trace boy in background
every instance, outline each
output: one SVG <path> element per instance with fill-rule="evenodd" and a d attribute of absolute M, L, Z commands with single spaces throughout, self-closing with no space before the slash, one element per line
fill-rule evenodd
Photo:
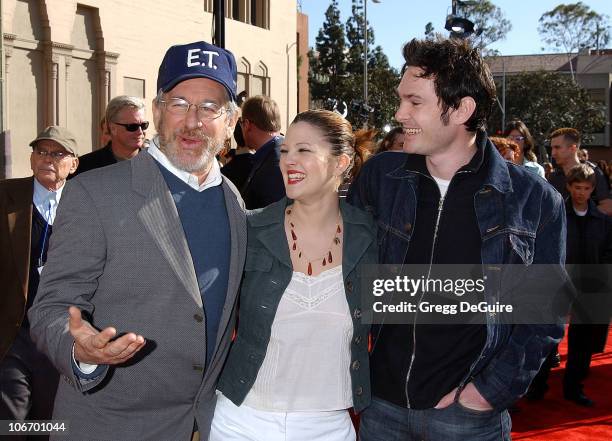
<path fill-rule="evenodd" d="M 610 217 L 598 210 L 591 197 L 596 185 L 595 171 L 585 163 L 572 167 L 568 174 L 566 186 L 570 196 L 566 203 L 567 223 L 567 249 L 566 264 L 573 266 L 569 273 L 578 292 L 577 301 L 573 304 L 568 334 L 568 355 L 563 383 L 564 398 L 582 406 L 592 407 L 595 403 L 584 394 L 582 382 L 588 375 L 592 354 L 601 350 L 608 332 L 608 324 L 601 324 L 602 320 L 592 318 L 592 313 L 601 308 L 603 297 L 610 294 L 603 281 L 605 274 L 605 265 L 612 263 L 612 223 Z"/>

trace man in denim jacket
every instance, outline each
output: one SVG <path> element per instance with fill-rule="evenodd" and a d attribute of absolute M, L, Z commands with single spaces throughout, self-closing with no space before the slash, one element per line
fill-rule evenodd
<path fill-rule="evenodd" d="M 508 300 L 510 288 L 534 278 L 496 276 L 511 264 L 525 270 L 547 263 L 546 283 L 559 287 L 564 284 L 565 217 L 562 197 L 541 178 L 502 159 L 483 131 L 495 99 L 495 88 L 490 71 L 476 50 L 458 40 L 412 41 L 404 46 L 404 73 L 398 89 L 400 105 L 395 117 L 405 130 L 404 150 L 408 155 L 382 154 L 368 161 L 349 192 L 349 201 L 371 212 L 377 220 L 380 264 L 415 264 L 474 264 L 481 268 L 485 286 L 483 298 L 489 305 Z M 375 328 L 371 364 L 373 403 L 361 416 L 360 440 L 510 440 L 510 419 L 506 409 L 524 393 L 552 345 L 562 338 L 563 328 L 558 319 L 541 320 L 539 324 L 512 324 L 502 321 L 499 314 L 480 312 L 472 315 L 468 324 L 443 325 L 415 323 L 401 325 L 387 324 Z"/>

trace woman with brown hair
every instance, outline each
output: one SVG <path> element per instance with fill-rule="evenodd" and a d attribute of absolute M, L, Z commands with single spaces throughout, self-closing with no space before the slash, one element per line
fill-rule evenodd
<path fill-rule="evenodd" d="M 210 441 L 264 440 L 355 441 L 355 434 L 348 411 L 352 406 L 358 413 L 370 403 L 369 364 L 367 346 L 369 327 L 361 322 L 361 288 L 357 274 L 360 264 L 378 262 L 374 224 L 369 215 L 339 199 L 338 188 L 362 152 L 362 146 L 357 144 L 351 125 L 338 114 L 324 110 L 313 110 L 298 114 L 290 126 L 281 147 L 280 166 L 284 181 L 287 197 L 248 216 L 248 241 L 246 262 L 240 297 L 240 319 L 236 336 L 218 386 L 219 394 L 210 437 Z"/>
<path fill-rule="evenodd" d="M 527 127 L 521 120 L 513 120 L 507 124 L 504 136 L 518 144 L 520 149 L 520 153 L 517 159 L 517 163 L 526 167 L 526 168 L 544 178 L 545 176 L 544 170 L 542 166 L 538 164 L 535 152 L 535 145 L 534 140 Z"/>

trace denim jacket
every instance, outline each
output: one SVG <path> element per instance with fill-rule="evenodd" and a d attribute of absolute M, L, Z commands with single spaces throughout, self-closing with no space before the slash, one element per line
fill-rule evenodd
<path fill-rule="evenodd" d="M 247 217 L 248 227 L 248 243 L 244 275 L 241 287 L 238 331 L 217 387 L 223 394 L 237 405 L 241 404 L 255 382 L 266 353 L 271 333 L 271 329 L 280 300 L 291 279 L 293 272 L 284 226 L 285 209 L 289 199 L 283 199 L 263 209 L 254 211 Z M 369 373 L 368 340 L 370 326 L 361 323 L 361 287 L 359 265 L 364 264 L 376 264 L 377 250 L 375 236 L 375 227 L 370 215 L 340 200 L 340 207 L 344 228 L 342 272 L 346 297 L 353 323 L 353 334 L 351 342 L 351 356 L 350 371 L 353 395 L 353 407 L 358 412 L 369 405 L 371 396 Z"/>
<path fill-rule="evenodd" d="M 485 149 L 489 159 L 486 164 L 487 176 L 484 183 L 473 199 L 481 237 L 481 253 L 483 272 L 485 279 L 485 301 L 490 304 L 503 303 L 505 296 L 505 284 L 500 275 L 500 264 L 520 264 L 527 267 L 533 264 L 552 264 L 557 280 L 551 281 L 556 288 L 568 281 L 564 267 L 566 236 L 566 222 L 563 200 L 557 191 L 544 180 L 522 167 L 509 163 L 502 159 L 484 133 L 480 132 L 477 137 L 478 148 Z M 499 315 L 487 314 L 487 336 L 483 350 L 459 385 L 457 394 L 471 381 L 487 401 L 497 410 L 506 409 L 524 393 L 550 350 L 563 336 L 562 318 L 555 324 L 527 325 L 502 324 Z M 401 157 L 396 153 L 383 153 L 366 162 L 357 180 L 353 183 L 348 196 L 349 202 L 372 213 L 377 223 L 377 238 L 379 246 L 379 264 L 402 264 L 405 260 L 416 217 L 418 173 L 406 169 L 404 162 L 407 156 Z"/>

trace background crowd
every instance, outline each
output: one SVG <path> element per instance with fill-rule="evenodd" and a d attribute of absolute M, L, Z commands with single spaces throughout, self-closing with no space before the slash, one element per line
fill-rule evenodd
<path fill-rule="evenodd" d="M 233 57 L 230 53 L 226 66 L 215 73 L 199 72 L 200 78 L 160 69 L 159 94 L 153 102 L 157 135 L 148 139 L 144 102 L 138 98 L 121 95 L 110 100 L 101 124 L 103 134 L 98 151 L 81 156 L 73 135 L 64 127 L 51 126 L 41 132 L 30 142 L 32 177 L 0 181 L 0 207 L 9 221 L 0 224 L 0 285 L 8 287 L 18 295 L 0 297 L 2 314 L 0 382 L 3 391 L 0 403 L 0 419 L 49 419 L 59 375 L 31 339 L 27 313 L 35 302 L 40 275 L 46 262 L 57 209 L 67 180 L 82 173 L 60 210 L 63 230 L 54 240 L 52 265 L 45 272 L 45 313 L 39 300 L 34 315 L 39 338 L 57 346 L 55 365 L 62 365 L 61 352 L 69 349 L 65 326 L 53 319 L 55 287 L 65 283 L 66 291 L 78 292 L 85 284 L 102 301 L 96 307 L 74 294 L 82 312 L 70 308 L 70 332 L 95 339 L 90 349 L 77 338 L 72 347 L 71 379 L 83 390 L 96 386 L 108 374 L 107 358 L 94 356 L 95 350 L 122 343 L 121 353 L 108 355 L 115 365 L 124 363 L 147 344 L 143 335 L 105 327 L 99 334 L 84 323 L 95 313 L 130 323 L 132 313 L 143 320 L 151 315 L 159 319 L 150 323 L 149 335 L 157 335 L 161 346 L 183 345 L 183 335 L 193 335 L 186 351 L 194 356 L 193 371 L 219 373 L 225 356 L 231 354 L 219 387 L 228 398 L 274 409 L 275 404 L 265 405 L 271 394 L 266 381 L 305 390 L 310 386 L 282 378 L 262 378 L 245 367 L 250 363 L 264 364 L 264 374 L 278 368 L 298 370 L 291 339 L 288 354 L 269 361 L 264 345 L 256 345 L 262 319 L 260 303 L 243 305 L 238 337 L 230 353 L 229 344 L 236 316 L 231 307 L 239 287 L 232 277 L 244 258 L 247 227 L 249 234 L 243 290 L 256 292 L 267 283 L 270 268 L 279 273 L 268 292 L 301 291 L 288 267 L 314 278 L 338 266 L 353 265 L 347 273 L 328 282 L 332 293 L 357 290 L 354 269 L 358 262 L 375 260 L 372 232 L 365 233 L 368 222 L 336 197 L 345 195 L 350 185 L 359 181 L 364 166 L 373 161 L 367 180 L 380 163 L 399 171 L 409 157 L 404 151 L 404 138 L 415 134 L 404 125 L 381 135 L 366 127 L 354 128 L 336 113 L 312 110 L 299 115 L 284 135 L 281 131 L 281 115 L 277 103 L 267 96 L 238 94 L 230 87 Z M 528 183 L 559 198 L 550 186 L 564 197 L 567 229 L 566 253 L 568 265 L 604 265 L 612 263 L 612 202 L 609 167 L 606 162 L 592 163 L 576 128 L 559 127 L 549 134 L 550 146 L 536 145 L 525 123 L 511 120 L 504 132 L 490 138 L 498 152 L 487 165 L 502 163 L 519 176 L 515 182 Z M 595 405 L 583 389 L 592 355 L 603 350 L 609 327 L 573 320 L 580 314 L 574 310 L 569 328 L 569 356 L 563 383 L 565 399 L 584 407 Z M 361 345 L 344 356 L 351 369 L 337 374 L 344 387 L 336 398 L 342 408 L 367 406 L 362 386 L 366 356 L 367 329 L 360 327 L 358 304 L 346 310 L 344 327 L 359 336 L 359 342 L 346 337 L 346 329 L 336 330 L 345 346 Z M 177 305 L 171 295 L 161 296 L 162 305 L 144 307 L 137 298 L 161 285 L 165 294 L 177 291 L 172 270 L 186 276 L 181 279 L 209 316 L 192 313 L 188 301 Z M 163 217 L 156 205 L 142 210 L 128 189 L 161 188 L 167 185 L 179 217 Z M 219 147 L 218 160 L 206 157 L 206 174 L 201 163 L 191 166 L 176 146 L 196 144 L 203 120 L 213 128 L 207 142 Z M 194 322 L 183 327 L 206 325 L 206 346 L 196 338 L 198 334 L 159 332 L 165 305 L 193 317 Z M 559 361 L 556 348 L 551 351 L 526 395 L 536 401 L 546 394 L 549 369 Z M 484 179 L 485 154 L 481 149 L 465 166 L 471 179 Z M 318 136 L 333 149 L 319 154 L 326 160 L 300 159 L 304 149 L 318 153 L 308 142 Z M 184 228 L 185 242 L 165 235 L 151 219 Z M 303 167 L 318 179 L 319 186 L 301 192 L 290 185 L 303 179 Z M 143 282 L 123 276 L 129 267 L 144 271 L 153 269 L 156 277 Z M 118 306 L 109 294 L 124 287 L 131 284 L 135 294 Z M 466 346 L 468 360 L 486 336 L 462 328 L 462 336 L 474 335 L 474 347 Z M 68 404 L 83 399 L 62 382 L 59 387 Z M 269 251 L 286 239 L 292 246 L 289 257 Z M 238 192 L 247 210 L 269 207 L 244 222 Z M 467 118 L 456 125 L 470 135 L 479 130 L 479 141 L 487 143 L 481 126 L 465 131 Z M 182 415 L 169 415 L 181 423 L 186 434 L 192 433 L 192 421 Z M 172 47 L 161 65 L 168 67 L 184 48 Z M 455 195 L 450 179 L 429 183 Z M 229 294 L 224 303 L 203 295 L 203 291 Z M 325 235 L 322 256 L 308 249 Z M 73 261 L 69 274 L 58 263 L 60 255 Z M 344 240 L 361 234 L 367 246 L 360 250 L 353 249 L 359 241 Z M 216 439 L 227 439 L 226 425 L 217 423 Z M 149 257 L 162 249 L 171 266 Z M 281 317 L 294 319 L 302 312 L 281 309 Z M 181 266 L 194 265 L 197 277 L 185 275 Z M 154 244 L 136 220 L 158 235 Z M 582 273 L 571 280 L 587 292 Z M 216 88 L 200 86 L 202 78 L 213 79 Z M 222 271 L 213 275 L 204 270 L 213 263 Z M 195 128 L 177 130 L 179 118 Z M 324 214 L 308 208 L 314 201 L 324 209 Z M 195 94 L 202 104 L 193 104 L 184 97 Z M 478 248 L 466 246 L 461 252 L 480 254 Z M 214 381 L 210 382 L 203 394 L 214 394 Z M 235 415 L 233 405 L 226 401 L 227 415 Z M 103 394 L 97 394 L 100 406 L 108 405 Z M 246 414 L 238 420 L 263 417 L 257 414 Z M 180 245 L 183 255 L 166 251 Z M 157 371 L 141 371 L 145 375 L 163 376 Z M 316 348 L 323 347 L 326 337 L 321 335 Z M 227 225 L 215 222 L 220 217 L 229 219 Z M 354 439 L 354 431 L 338 439 Z M 412 223 L 404 224 L 405 233 L 411 232 Z M 523 169 L 534 176 L 522 179 Z M 81 268 L 88 276 L 74 276 Z M 429 81 L 414 73 L 416 81 Z M 276 336 L 282 340 L 291 330 Z M 359 357 L 351 363 L 351 352 Z M 332 350 L 325 359 L 336 357 Z M 221 179 L 224 174 L 234 185 Z"/>

